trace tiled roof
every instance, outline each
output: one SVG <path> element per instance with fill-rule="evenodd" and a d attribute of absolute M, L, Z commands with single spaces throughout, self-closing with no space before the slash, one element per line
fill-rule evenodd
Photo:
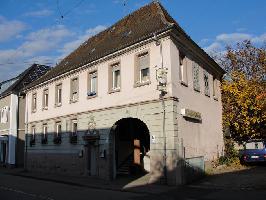
<path fill-rule="evenodd" d="M 58 65 L 53 68 L 45 75 L 40 79 L 33 84 L 36 85 L 84 65 L 116 51 L 138 42 L 153 35 L 154 32 L 159 32 L 164 30 L 170 26 L 174 21 L 169 17 L 165 18 L 165 14 L 164 11 L 159 3 L 152 3 L 143 7 L 127 16 L 116 23 L 107 29 L 94 36 L 90 38 L 69 55 L 62 60 Z"/>
<path fill-rule="evenodd" d="M 19 92 L 24 89 L 28 85 L 32 83 L 46 73 L 50 68 L 49 66 L 41 65 L 37 64 L 33 64 L 14 79 L 13 83 L 4 91 L 0 94 L 0 98 L 4 97 L 8 95 L 13 92 Z M 11 80 L 13 80 L 12 78 Z"/>
<path fill-rule="evenodd" d="M 164 31 L 174 26 L 183 34 L 187 36 L 185 33 L 177 23 L 167 12 L 160 3 L 156 2 L 152 2 L 127 16 L 122 19 L 107 29 L 94 36 L 90 38 L 81 45 L 74 51 L 66 57 L 57 65 L 53 68 L 46 74 L 36 81 L 28 86 L 29 88 L 42 83 L 65 73 L 78 68 L 84 65 L 103 57 L 129 46 L 134 44 L 145 39 L 152 37 L 154 33 L 159 33 Z"/>

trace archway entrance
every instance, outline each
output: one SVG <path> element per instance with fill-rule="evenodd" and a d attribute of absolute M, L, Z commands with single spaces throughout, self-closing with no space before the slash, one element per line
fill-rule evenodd
<path fill-rule="evenodd" d="M 140 120 L 136 118 L 123 118 L 115 123 L 112 128 L 113 132 L 113 157 L 114 179 L 118 176 L 127 175 L 140 175 L 148 171 L 150 167 L 149 159 L 150 143 L 150 136 L 149 131 L 145 123 Z"/>

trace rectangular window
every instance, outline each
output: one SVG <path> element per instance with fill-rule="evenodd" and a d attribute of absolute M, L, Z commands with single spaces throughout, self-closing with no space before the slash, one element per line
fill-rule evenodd
<path fill-rule="evenodd" d="M 61 122 L 57 122 L 56 125 L 56 133 L 57 137 L 61 137 L 61 133 L 62 129 Z"/>
<path fill-rule="evenodd" d="M 214 99 L 217 99 L 217 86 L 218 82 L 216 78 L 214 76 L 213 78 L 213 95 Z"/>
<path fill-rule="evenodd" d="M 209 75 L 207 71 L 205 69 L 203 74 L 204 78 L 204 91 L 206 96 L 210 96 L 209 83 Z"/>
<path fill-rule="evenodd" d="M 43 92 L 43 109 L 48 109 L 48 105 L 49 95 L 49 90 L 47 89 L 46 88 Z"/>
<path fill-rule="evenodd" d="M 95 71 L 88 74 L 88 95 L 89 97 L 94 96 L 97 94 L 97 86 L 98 88 L 97 83 L 98 85 L 97 81 L 98 83 L 97 76 L 97 71 Z"/>
<path fill-rule="evenodd" d="M 136 86 L 149 83 L 150 79 L 150 65 L 149 52 L 145 52 L 145 53 L 138 54 L 136 57 L 135 77 Z"/>
<path fill-rule="evenodd" d="M 140 72 L 139 70 L 140 75 L 139 79 L 141 83 L 149 81 L 150 72 L 149 65 L 149 55 L 147 51 L 146 53 L 138 55 L 138 60 L 139 68 Z"/>
<path fill-rule="evenodd" d="M 71 81 L 71 96 L 70 98 L 71 102 L 75 102 L 78 101 L 78 89 L 79 87 L 78 78 L 73 78 Z"/>
<path fill-rule="evenodd" d="M 61 122 L 56 122 L 56 124 L 55 128 L 56 128 L 54 135 L 54 141 L 53 139 L 54 143 L 55 144 L 60 144 L 61 142 L 61 128 L 62 130 L 61 126 Z"/>
<path fill-rule="evenodd" d="M 75 144 L 77 143 L 78 133 L 78 126 L 76 118 L 75 120 L 72 120 L 72 128 L 70 138 L 70 143 Z"/>
<path fill-rule="evenodd" d="M 35 140 L 35 137 L 36 129 L 34 125 L 32 128 L 32 140 Z"/>
<path fill-rule="evenodd" d="M 56 84 L 56 88 L 55 92 L 56 90 L 55 97 L 56 106 L 61 106 L 62 104 L 62 84 L 58 84 L 57 86 Z"/>
<path fill-rule="evenodd" d="M 192 70 L 193 78 L 193 87 L 195 91 L 200 91 L 199 75 L 199 65 L 197 63 L 193 62 Z"/>
<path fill-rule="evenodd" d="M 47 144 L 48 134 L 47 136 L 48 132 L 48 129 L 47 124 L 44 124 L 43 127 L 42 140 L 42 144 Z"/>
<path fill-rule="evenodd" d="M 78 131 L 78 126 L 77 128 L 78 123 L 77 125 L 77 120 L 72 120 L 72 136 L 76 136 Z"/>
<path fill-rule="evenodd" d="M 185 55 L 180 52 L 179 55 L 179 76 L 181 83 L 185 84 L 186 86 L 187 84 L 187 60 L 185 56 Z"/>
<path fill-rule="evenodd" d="M 9 108 L 10 107 L 6 106 L 4 107 L 0 110 L 1 114 L 1 123 L 8 123 L 8 120 Z"/>
<path fill-rule="evenodd" d="M 113 64 L 111 67 L 112 84 L 112 88 L 110 89 L 115 90 L 121 89 L 120 88 L 121 77 L 120 72 L 120 67 L 119 63 L 115 63 L 117 64 Z"/>
<path fill-rule="evenodd" d="M 36 134 L 36 130 L 35 126 L 32 126 L 31 131 L 30 141 L 30 145 L 34 145 L 35 143 Z"/>
<path fill-rule="evenodd" d="M 34 93 L 32 96 L 32 112 L 36 112 L 37 108 L 37 93 Z"/>

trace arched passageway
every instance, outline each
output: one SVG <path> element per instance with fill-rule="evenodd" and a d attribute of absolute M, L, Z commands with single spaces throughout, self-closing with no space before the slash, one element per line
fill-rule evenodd
<path fill-rule="evenodd" d="M 149 159 L 150 143 L 150 136 L 148 128 L 144 122 L 136 118 L 123 118 L 115 123 L 112 128 L 113 140 L 113 168 L 114 178 L 120 175 L 137 175 L 142 174 L 149 171 L 150 165 Z"/>

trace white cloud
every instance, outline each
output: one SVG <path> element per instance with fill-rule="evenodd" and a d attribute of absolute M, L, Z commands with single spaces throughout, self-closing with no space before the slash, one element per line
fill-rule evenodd
<path fill-rule="evenodd" d="M 5 18 L 1 16 L 0 17 L 0 42 L 2 42 L 7 41 L 15 36 L 19 35 L 19 33 L 20 33 L 26 29 L 26 24 L 23 23 L 23 22 L 15 20 L 10 20 L 10 21 Z"/>
<path fill-rule="evenodd" d="M 230 33 L 228 34 L 224 33 L 217 36 L 216 37 L 213 41 L 213 42 L 208 45 L 204 44 L 201 46 L 206 46 L 202 48 L 208 53 L 213 55 L 216 54 L 223 53 L 225 49 L 226 46 L 233 46 L 242 41 L 246 40 L 250 40 L 253 44 L 257 45 L 261 45 L 264 43 L 266 43 L 266 33 L 259 35 L 254 35 L 246 33 Z"/>
<path fill-rule="evenodd" d="M 58 50 L 63 54 L 59 57 L 61 58 L 65 57 L 67 55 L 80 46 L 80 45 L 91 37 L 102 31 L 106 29 L 106 27 L 107 26 L 99 25 L 93 28 L 87 29 L 84 34 L 79 36 L 78 39 L 74 40 L 70 42 L 65 43 L 62 49 Z"/>
<path fill-rule="evenodd" d="M 63 26 L 53 26 L 53 27 L 42 29 L 31 33 L 25 37 L 26 40 L 18 47 L 14 49 L 8 49 L 0 50 L 0 81 L 11 77 L 17 75 L 17 73 L 22 71 L 34 62 L 41 63 L 55 63 L 56 57 L 55 55 L 51 55 L 64 43 L 66 39 L 73 35 L 73 33 Z"/>
<path fill-rule="evenodd" d="M 250 34 L 240 33 L 233 33 L 229 34 L 221 34 L 216 37 L 216 39 L 219 43 L 220 42 L 228 44 L 234 43 L 246 40 L 248 40 L 252 39 L 252 36 Z"/>
<path fill-rule="evenodd" d="M 106 28 L 105 26 L 99 25 L 93 28 L 88 29 L 82 34 L 78 35 L 65 27 L 65 26 L 60 25 L 42 29 L 30 33 L 25 37 L 25 41 L 21 45 L 14 49 L 8 49 L 0 50 L 0 81 L 17 75 L 31 65 L 29 64 L 36 63 L 45 64 L 53 66 L 61 59 L 67 55 L 75 49 L 89 38 L 98 33 Z M 73 40 L 69 40 L 74 36 L 78 39 Z"/>
<path fill-rule="evenodd" d="M 53 11 L 46 9 L 42 10 L 41 10 L 29 12 L 25 13 L 24 16 L 31 17 L 42 17 L 51 16 L 53 13 Z"/>

